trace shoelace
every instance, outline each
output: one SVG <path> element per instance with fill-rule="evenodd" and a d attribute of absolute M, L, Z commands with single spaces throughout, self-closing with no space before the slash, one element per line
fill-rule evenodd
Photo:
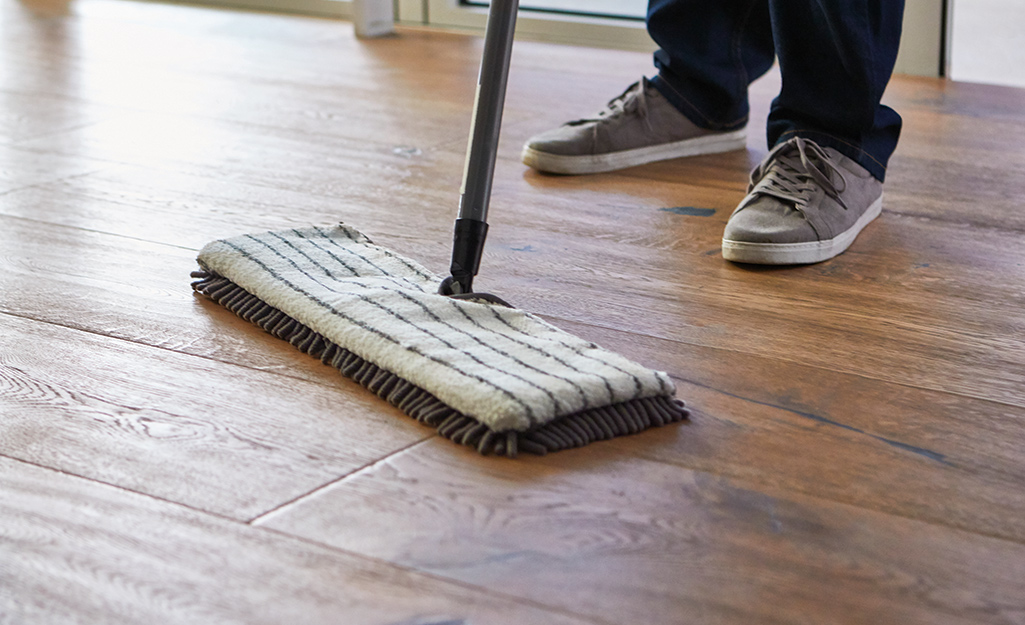
<path fill-rule="evenodd" d="M 793 203 L 798 210 L 803 210 L 817 185 L 843 208 L 848 208 L 839 195 L 846 189 L 847 183 L 842 171 L 833 165 L 825 151 L 815 143 L 799 137 L 795 137 L 775 147 L 758 167 L 751 174 L 749 188 L 749 197 L 759 194 L 775 197 L 784 201 Z M 840 182 L 840 188 L 832 181 L 831 173 L 836 173 Z"/>
<path fill-rule="evenodd" d="M 635 114 L 642 118 L 649 131 L 652 131 L 648 117 L 646 93 L 649 84 L 647 78 L 642 77 L 640 81 L 633 83 L 621 94 L 608 102 L 605 109 L 590 117 L 568 122 L 567 125 L 574 126 L 596 122 L 600 124 L 610 122 L 626 114 Z"/>

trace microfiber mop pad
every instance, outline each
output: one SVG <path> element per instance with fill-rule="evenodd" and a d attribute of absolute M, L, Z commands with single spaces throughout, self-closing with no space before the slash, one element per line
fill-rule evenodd
<path fill-rule="evenodd" d="M 200 251 L 194 289 L 339 370 L 413 417 L 437 428 L 442 435 L 485 452 L 514 456 L 519 451 L 546 453 L 685 419 L 687 413 L 668 375 L 642 366 L 563 331 L 522 310 L 439 295 L 435 292 L 440 278 L 417 263 L 376 245 L 355 229 L 344 225 L 328 228 L 315 227 L 243 236 L 212 242 Z"/>

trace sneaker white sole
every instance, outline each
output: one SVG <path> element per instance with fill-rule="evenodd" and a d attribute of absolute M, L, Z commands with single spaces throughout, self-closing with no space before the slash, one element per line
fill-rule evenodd
<path fill-rule="evenodd" d="M 742 129 L 734 131 L 705 136 L 652 146 L 603 154 L 570 156 L 549 153 L 536 150 L 525 145 L 522 152 L 523 163 L 537 170 L 550 173 L 575 175 L 608 172 L 658 161 L 690 156 L 725 152 L 744 148 L 746 144 L 746 132 Z"/>
<path fill-rule="evenodd" d="M 735 262 L 743 263 L 781 265 L 814 263 L 823 261 L 838 255 L 846 250 L 865 226 L 879 216 L 882 206 L 881 195 L 848 230 L 829 240 L 809 242 L 781 244 L 767 243 L 755 243 L 722 239 L 722 254 L 724 259 Z"/>

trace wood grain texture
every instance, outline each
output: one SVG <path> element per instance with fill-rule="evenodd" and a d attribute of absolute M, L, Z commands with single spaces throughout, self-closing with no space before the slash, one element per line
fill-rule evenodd
<path fill-rule="evenodd" d="M 321 624 L 356 623 L 371 625 L 468 625 L 472 623 L 584 625 L 589 621 L 438 579 L 273 532 L 261 530 L 66 475 L 0 458 L 0 583 L 0 623 L 158 623 Z"/>
<path fill-rule="evenodd" d="M 4 194 L 36 185 L 99 170 L 105 164 L 78 157 L 64 157 L 39 153 L 10 146 L 0 143 L 0 193 Z"/>
<path fill-rule="evenodd" d="M 258 370 L 278 373 L 331 385 L 340 377 L 289 346 L 192 293 L 187 275 L 196 268 L 195 251 L 58 225 L 41 229 L 37 220 L 0 218 L 0 246 L 6 253 L 0 256 L 0 312 L 207 358 L 224 360 Z M 77 215 L 87 215 L 89 202 L 84 195 L 75 203 L 50 195 L 49 200 L 32 206 L 66 209 L 73 205 Z M 122 206 L 121 215 L 131 221 L 138 232 L 152 230 L 156 220 L 141 221 Z M 112 225 L 120 218 L 115 211 L 103 212 Z"/>
<path fill-rule="evenodd" d="M 611 454 L 623 453 L 738 479 L 758 490 L 777 493 L 795 492 L 1025 543 L 1025 500 L 1017 486 L 1025 482 L 1025 454 L 1017 443 L 1025 437 L 1019 408 L 900 384 L 882 383 L 862 377 L 703 347 L 672 344 L 630 333 L 562 321 L 565 330 L 603 344 L 629 357 L 643 358 L 650 353 L 664 354 L 666 368 L 677 381 L 680 396 L 688 399 L 694 411 L 691 422 L 682 428 L 667 428 L 610 442 Z"/>
<path fill-rule="evenodd" d="M 843 262 L 780 270 L 754 270 L 723 264 L 714 252 L 733 196 L 689 182 L 663 183 L 656 193 L 644 192 L 644 184 L 619 175 L 576 189 L 571 182 L 538 181 L 533 189 L 506 183 L 497 190 L 515 209 L 497 213 L 481 282 L 530 310 L 691 343 L 741 351 L 920 386 L 1022 405 L 1022 371 L 1014 356 L 1022 347 L 1022 239 L 1013 231 L 973 228 L 952 233 L 945 223 L 894 213 L 869 228 Z M 115 183 L 103 172 L 47 187 L 10 194 L 9 211 L 20 216 L 33 215 L 43 193 L 74 204 L 90 197 L 78 225 L 119 230 L 130 236 L 155 236 L 192 245 L 216 237 L 264 227 L 279 227 L 296 221 L 294 208 L 263 205 L 245 216 L 244 196 L 259 190 L 243 184 L 233 198 L 194 197 L 202 211 L 195 217 L 186 216 L 189 205 L 167 211 L 158 195 L 142 200 L 144 188 Z M 362 226 L 380 243 L 389 244 L 440 272 L 445 265 L 450 218 L 444 189 L 423 170 L 393 187 L 397 201 L 374 200 L 374 183 L 359 187 L 362 199 L 353 199 L 333 213 Z M 676 214 L 667 201 L 672 193 L 698 207 L 712 206 L 716 213 L 706 218 Z M 140 203 L 156 208 L 152 222 L 129 221 L 121 228 L 123 208 Z M 306 201 L 303 216 L 332 215 L 326 200 Z M 601 292 L 607 304 L 595 312 L 581 302 L 588 292 Z M 436 199 L 405 211 L 407 219 L 394 219 L 417 196 Z M 630 191 L 629 205 L 612 193 Z M 645 267 L 643 279 L 633 277 L 634 267 Z M 625 326 L 643 310 L 644 322 Z M 848 306 L 850 296 L 862 304 L 856 311 Z M 300 192 L 296 189 L 275 194 L 288 198 Z M 181 185 L 196 177 L 176 174 Z M 369 211 L 375 203 L 390 210 Z"/>
<path fill-rule="evenodd" d="M 1025 459 L 1005 442 L 1023 437 L 1011 406 L 917 390 L 907 385 L 874 383 L 860 376 L 837 373 L 805 365 L 697 347 L 663 339 L 638 337 L 644 328 L 625 333 L 553 318 L 556 324 L 635 359 L 667 370 L 685 383 L 681 392 L 704 417 L 693 424 L 703 433 L 695 438 L 692 427 L 679 430 L 671 447 L 639 445 L 635 452 L 713 472 L 762 477 L 804 492 L 1018 539 L 1025 538 L 1017 519 L 1025 507 L 1014 484 L 1025 480 L 1020 468 Z M 34 262 L 28 266 L 13 265 L 0 275 L 8 295 L 3 304 L 9 312 L 168 349 L 317 382 L 339 393 L 352 392 L 336 373 L 190 295 L 180 279 L 192 264 L 191 252 L 74 230 L 51 228 L 41 241 L 25 220 L 11 219 L 5 229 L 9 250 L 17 241 Z M 795 431 L 829 429 L 832 436 L 793 440 Z M 830 465 L 832 457 L 853 458 L 862 468 Z M 73 272 L 60 268 L 60 258 L 77 257 Z M 852 489 L 851 473 L 866 476 L 857 489 Z M 739 449 L 735 455 L 710 453 L 719 447 Z M 826 469 L 813 477 L 807 471 L 820 462 Z M 966 449 L 988 449 L 990 453 L 962 453 Z M 751 431 L 741 439 L 736 425 Z M 942 489 L 950 496 L 931 496 Z"/>
<path fill-rule="evenodd" d="M 526 462 L 482 459 L 441 440 L 321 364 L 189 292 L 196 250 L 210 240 L 251 232 L 344 221 L 439 273 L 447 269 L 481 41 L 458 34 L 404 30 L 395 38 L 358 42 L 345 22 L 119 0 L 0 0 L 0 529 L 0 623 L 15 622 L 332 622 L 410 625 L 489 623 L 1022 623 L 1025 459 L 1025 253 L 1020 206 L 1025 186 L 1025 91 L 905 77 L 894 78 L 884 99 L 905 116 L 904 134 L 887 176 L 885 212 L 836 260 L 807 267 L 760 269 L 723 263 L 719 251 L 722 227 L 747 186 L 747 171 L 766 154 L 762 126 L 781 79 L 775 71 L 752 84 L 748 149 L 585 177 L 544 176 L 525 169 L 517 155 L 527 136 L 594 111 L 651 68 L 650 55 L 521 42 L 515 46 L 484 261 L 477 284 L 569 331 L 671 374 L 694 412 L 691 422 Z"/>
<path fill-rule="evenodd" d="M 527 463 L 495 461 L 453 449 L 437 438 L 261 520 L 259 524 L 375 557 L 617 623 L 1011 623 L 1020 619 L 1025 610 L 1020 581 L 1025 575 L 1025 546 L 795 495 L 777 496 L 705 473 L 696 473 L 610 451 L 612 446 L 596 445 Z M 394 533 L 372 537 L 374 524 L 387 523 Z"/>
<path fill-rule="evenodd" d="M 266 373 L 44 323 L 3 314 L 0 337 L 0 454 L 242 520 L 256 515 L 433 434 L 352 383 L 342 380 L 334 387 Z"/>

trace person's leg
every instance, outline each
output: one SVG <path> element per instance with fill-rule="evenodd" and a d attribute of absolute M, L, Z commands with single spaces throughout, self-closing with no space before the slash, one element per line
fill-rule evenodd
<path fill-rule="evenodd" d="M 598 113 L 529 138 L 523 149 L 522 159 L 525 164 L 542 171 L 567 174 L 595 173 L 614 170 L 666 159 L 743 149 L 746 143 L 744 127 L 748 116 L 747 85 L 770 68 L 774 57 L 767 0 L 650 0 L 647 23 L 650 34 L 663 47 L 654 58 L 660 74 L 650 81 L 642 78 Z"/>
<path fill-rule="evenodd" d="M 768 143 L 770 147 L 795 136 L 811 139 L 821 146 L 833 148 L 860 164 L 882 182 L 888 160 L 896 146 L 901 127 L 901 119 L 897 113 L 880 102 L 892 72 L 899 47 L 904 4 L 902 0 L 771 0 L 771 17 L 783 81 L 782 91 L 772 105 L 767 127 Z"/>
<path fill-rule="evenodd" d="M 773 103 L 766 129 L 771 152 L 752 173 L 749 192 L 732 215 L 724 231 L 722 249 L 725 259 L 740 262 L 780 264 L 819 262 L 844 252 L 864 227 L 880 214 L 886 165 L 896 145 L 900 130 L 900 116 L 880 103 L 897 54 L 904 0 L 770 0 L 773 30 L 783 81 L 782 91 Z"/>
<path fill-rule="evenodd" d="M 726 130 L 740 128 L 746 125 L 749 111 L 747 91 L 749 84 L 770 69 L 774 60 L 774 45 L 767 0 L 648 0 L 647 31 L 660 48 L 653 56 L 659 73 L 651 82 L 672 104 L 698 126 L 709 129 Z"/>

